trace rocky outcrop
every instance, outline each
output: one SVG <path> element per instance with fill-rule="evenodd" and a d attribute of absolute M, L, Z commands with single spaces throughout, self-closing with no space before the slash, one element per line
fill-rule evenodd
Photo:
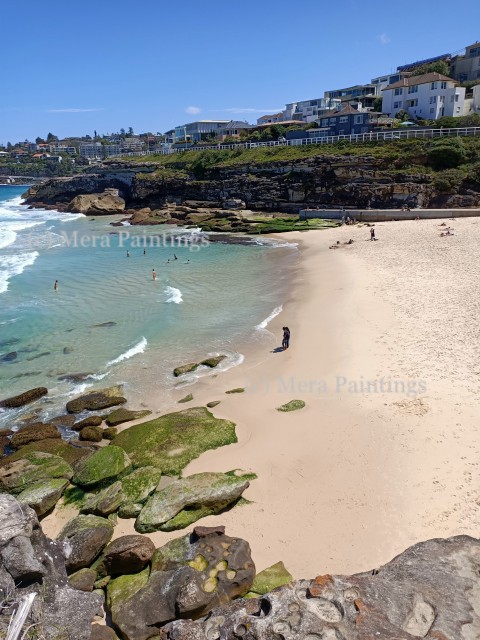
<path fill-rule="evenodd" d="M 108 484 L 114 479 L 121 475 L 125 475 L 127 471 L 131 468 L 132 464 L 130 459 L 123 449 L 117 446 L 111 445 L 106 447 L 101 448 L 92 455 L 82 460 L 77 464 L 75 474 L 72 479 L 73 483 L 85 488 L 99 487 L 103 485 Z"/>
<path fill-rule="evenodd" d="M 5 408 L 16 408 L 21 407 L 42 397 L 48 393 L 48 389 L 45 387 L 38 387 L 13 397 L 8 398 L 0 402 L 0 407 Z"/>
<path fill-rule="evenodd" d="M 127 400 L 120 395 L 122 391 L 121 386 L 116 386 L 102 389 L 84 394 L 66 403 L 66 409 L 68 413 L 79 413 L 83 411 L 94 411 L 101 410 L 125 403 Z"/>
<path fill-rule="evenodd" d="M 125 210 L 125 200 L 114 193 L 114 190 L 108 190 L 102 193 L 97 193 L 86 195 L 79 195 L 72 199 L 67 207 L 67 211 L 92 215 L 109 215 L 121 213 Z"/>
<path fill-rule="evenodd" d="M 37 422 L 23 427 L 11 436 L 9 446 L 13 449 L 18 449 L 30 443 L 50 438 L 60 438 L 61 434 L 53 424 Z"/>
<path fill-rule="evenodd" d="M 73 473 L 71 466 L 60 457 L 52 454 L 41 452 L 32 451 L 24 453 L 19 459 L 11 461 L 7 458 L 7 462 L 0 467 L 0 490 L 14 494 L 20 494 L 26 490 L 34 487 L 38 487 L 38 483 L 46 482 L 53 479 L 68 480 L 72 477 Z"/>
<path fill-rule="evenodd" d="M 136 420 L 147 416 L 151 414 L 151 410 L 140 410 L 136 411 L 127 409 L 122 407 L 113 411 L 107 416 L 106 420 L 107 426 L 116 426 L 125 422 Z"/>
<path fill-rule="evenodd" d="M 203 366 L 210 368 L 215 368 L 227 357 L 224 355 L 218 355 L 220 356 L 210 357 L 205 359 L 198 363 L 191 363 L 179 366 L 174 369 L 173 374 L 176 378 L 184 374 L 195 371 L 198 367 Z"/>
<path fill-rule="evenodd" d="M 459 536 L 444 540 L 432 540 L 415 545 L 379 569 L 351 576 L 322 575 L 313 580 L 301 580 L 275 590 L 259 598 L 241 600 L 213 610 L 206 618 L 198 621 L 176 621 L 163 628 L 160 635 L 163 640 L 207 640 L 214 638 L 233 640 L 244 637 L 253 640 L 296 640 L 302 638 L 313 640 L 322 638 L 349 640 L 412 640 L 425 637 L 430 640 L 465 640 L 480 637 L 480 613 L 478 608 L 480 541 L 466 536 Z"/>
<path fill-rule="evenodd" d="M 26 505 L 20 505 L 12 495 L 0 494 L 0 588 L 2 604 L 0 608 L 0 637 L 5 637 L 10 620 L 24 597 L 30 594 L 34 596 L 33 603 L 22 631 L 31 630 L 35 635 L 26 635 L 22 637 L 40 637 L 46 640 L 89 640 L 91 635 L 91 624 L 95 615 L 101 611 L 102 599 L 98 594 L 81 592 L 69 586 L 65 566 L 64 543 L 55 542 L 47 538 L 40 529 L 35 512 Z"/>

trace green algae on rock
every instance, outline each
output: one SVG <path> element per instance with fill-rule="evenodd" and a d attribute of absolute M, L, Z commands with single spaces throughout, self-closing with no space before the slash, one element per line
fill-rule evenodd
<path fill-rule="evenodd" d="M 274 589 L 289 583 L 293 580 L 293 576 L 288 572 L 283 563 L 280 561 L 257 574 L 250 589 L 251 597 L 264 595 Z"/>
<path fill-rule="evenodd" d="M 204 451 L 237 442 L 235 431 L 235 424 L 227 420 L 215 418 L 205 407 L 195 407 L 162 416 L 153 420 L 135 425 L 121 432 L 113 441 L 113 445 L 121 447 L 125 450 L 136 467 L 145 466 L 154 466 L 160 468 L 165 475 L 177 476 L 188 463 L 199 456 Z"/>
<path fill-rule="evenodd" d="M 50 478 L 52 479 L 41 480 L 30 485 L 19 494 L 17 498 L 20 503 L 25 504 L 33 508 L 39 517 L 43 515 L 53 508 L 60 498 L 64 490 L 68 485 L 68 480 L 61 478 Z"/>
<path fill-rule="evenodd" d="M 0 467 L 0 491 L 14 494 L 19 494 L 34 485 L 41 481 L 43 482 L 55 479 L 68 480 L 72 477 L 73 473 L 72 467 L 60 457 L 48 453 L 32 451 L 26 453 L 22 450 L 23 456 L 15 460 L 7 458 L 7 462 Z"/>
<path fill-rule="evenodd" d="M 190 402 L 193 400 L 193 396 L 191 393 L 182 398 L 183 399 L 178 400 L 178 403 L 185 403 Z"/>
<path fill-rule="evenodd" d="M 119 517 L 128 518 L 136 517 L 140 512 L 144 503 L 152 492 L 153 493 L 158 486 L 161 478 L 161 470 L 155 467 L 147 466 L 135 470 L 121 479 L 124 500 L 118 512 Z"/>
<path fill-rule="evenodd" d="M 125 422 L 136 420 L 147 416 L 151 414 L 151 410 L 140 410 L 136 411 L 127 409 L 122 407 L 111 412 L 106 418 L 106 422 L 109 427 L 114 427 Z"/>
<path fill-rule="evenodd" d="M 110 445 L 100 449 L 86 459 L 78 463 L 76 472 L 72 480 L 74 484 L 76 484 L 86 488 L 91 487 L 100 486 L 126 473 L 132 466 L 131 460 L 123 449 L 117 446 Z"/>
<path fill-rule="evenodd" d="M 86 514 L 93 514 L 101 516 L 107 516 L 115 512 L 121 505 L 124 501 L 124 497 L 122 491 L 122 484 L 119 480 L 96 493 L 87 494 L 83 505 L 80 511 Z"/>
<path fill-rule="evenodd" d="M 136 530 L 142 533 L 149 533 L 157 530 L 168 531 L 185 528 L 202 517 L 219 513 L 240 498 L 243 492 L 249 485 L 249 481 L 241 477 L 230 476 L 223 473 L 207 473 L 196 474 L 175 481 L 151 495 L 137 518 L 135 525 Z"/>
<path fill-rule="evenodd" d="M 42 452 L 51 454 L 60 457 L 71 466 L 79 460 L 91 454 L 94 450 L 89 448 L 74 447 L 69 443 L 60 438 L 51 438 L 31 443 L 23 447 L 0 462 L 0 466 L 8 462 L 9 463 L 23 458 L 33 452 Z"/>
<path fill-rule="evenodd" d="M 206 406 L 209 408 L 213 408 L 218 405 L 219 405 L 221 401 L 211 401 L 206 404 Z"/>
<path fill-rule="evenodd" d="M 298 410 L 303 408 L 307 405 L 306 404 L 303 400 L 297 400 L 292 400 L 277 408 L 277 411 L 284 412 L 288 412 Z"/>
<path fill-rule="evenodd" d="M 228 394 L 232 394 L 241 393 L 245 392 L 245 388 L 236 388 L 229 390 L 224 393 Z"/>

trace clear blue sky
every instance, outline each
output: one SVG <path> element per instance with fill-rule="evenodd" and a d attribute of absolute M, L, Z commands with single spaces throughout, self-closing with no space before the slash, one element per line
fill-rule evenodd
<path fill-rule="evenodd" d="M 325 90 L 369 81 L 373 77 L 393 70 L 399 64 L 458 50 L 480 39 L 480 0 L 403 3 L 380 0 L 296 0 L 247 0 L 231 3 L 215 0 L 136 0 L 1 0 L 0 7 L 2 61 L 0 79 L 0 143 L 47 135 L 49 131 L 59 136 L 107 133 L 132 126 L 136 132 L 165 130 L 196 119 L 244 119 L 253 122 L 265 112 L 282 109 L 286 102 L 323 96 Z"/>

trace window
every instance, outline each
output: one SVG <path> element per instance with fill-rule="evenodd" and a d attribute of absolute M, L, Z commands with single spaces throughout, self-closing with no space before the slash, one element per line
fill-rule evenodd
<path fill-rule="evenodd" d="M 446 89 L 447 87 L 447 83 L 446 81 L 442 81 L 441 84 L 441 89 Z"/>
<path fill-rule="evenodd" d="M 432 82 L 431 85 L 431 90 L 433 90 L 437 89 L 437 84 L 436 82 Z"/>
<path fill-rule="evenodd" d="M 436 102 L 437 98 L 437 96 L 433 96 L 431 97 L 430 98 L 430 104 L 434 104 Z"/>
<path fill-rule="evenodd" d="M 394 95 L 397 96 L 402 95 L 403 89 L 401 88 L 396 88 L 394 92 Z"/>
<path fill-rule="evenodd" d="M 456 94 L 455 97 L 455 102 L 458 102 L 459 100 L 459 94 Z"/>
<path fill-rule="evenodd" d="M 408 93 L 410 94 L 419 92 L 418 91 L 418 85 L 413 85 L 408 88 Z"/>
<path fill-rule="evenodd" d="M 396 101 L 398 102 L 394 102 L 394 109 L 396 109 L 401 108 L 402 104 L 402 102 L 400 101 Z"/>
<path fill-rule="evenodd" d="M 347 123 L 348 121 L 348 116 L 343 116 L 341 117 L 340 118 L 340 123 L 343 124 Z"/>
<path fill-rule="evenodd" d="M 356 115 L 354 118 L 355 125 L 356 124 L 362 124 L 364 119 L 364 116 L 362 115 Z"/>
<path fill-rule="evenodd" d="M 323 121 L 322 119 L 322 125 L 323 127 L 327 127 L 328 125 L 328 119 L 324 119 Z"/>
<path fill-rule="evenodd" d="M 440 97 L 439 95 L 439 101 L 440 103 L 444 103 L 445 99 L 445 96 L 441 95 Z"/>

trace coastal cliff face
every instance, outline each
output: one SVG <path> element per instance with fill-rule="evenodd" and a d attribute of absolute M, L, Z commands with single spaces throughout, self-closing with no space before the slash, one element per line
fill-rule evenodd
<path fill-rule="evenodd" d="M 427 208 L 480 207 L 480 187 L 467 181 L 451 180 L 451 184 L 440 184 L 435 175 L 418 165 L 415 170 L 399 168 L 386 157 L 336 155 L 316 156 L 287 161 L 273 161 L 266 163 L 248 163 L 231 166 L 217 166 L 203 169 L 185 170 L 181 164 L 170 163 L 168 167 L 151 164 L 128 163 L 109 164 L 94 174 L 87 174 L 70 178 L 51 179 L 27 192 L 27 204 L 65 205 L 78 195 L 98 193 L 107 188 L 119 189 L 128 209 L 163 209 L 169 203 L 180 205 L 186 202 L 198 202 L 199 206 L 222 207 L 226 200 L 238 199 L 245 203 L 245 207 L 253 211 L 290 213 L 295 214 L 302 208 L 398 208 L 404 205 Z"/>

